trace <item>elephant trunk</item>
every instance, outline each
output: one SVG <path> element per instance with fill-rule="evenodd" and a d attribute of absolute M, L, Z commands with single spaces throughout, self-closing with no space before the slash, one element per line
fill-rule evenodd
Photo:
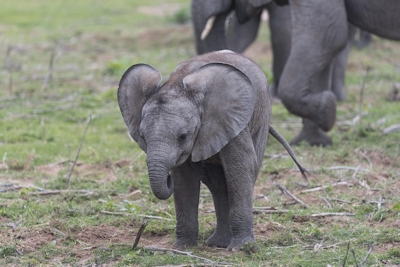
<path fill-rule="evenodd" d="M 173 192 L 174 186 L 173 180 L 169 172 L 171 169 L 171 164 L 169 164 L 167 159 L 170 157 L 168 154 L 169 153 L 161 152 L 148 151 L 147 164 L 149 177 L 151 188 L 155 196 L 159 199 L 164 200 L 169 198 Z"/>

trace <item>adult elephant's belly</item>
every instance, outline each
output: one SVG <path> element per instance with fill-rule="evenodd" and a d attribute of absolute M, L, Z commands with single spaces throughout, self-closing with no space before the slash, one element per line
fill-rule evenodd
<path fill-rule="evenodd" d="M 345 0 L 345 2 L 348 19 L 351 23 L 367 31 L 384 38 L 400 41 L 400 1 L 398 0 L 349 0 Z"/>

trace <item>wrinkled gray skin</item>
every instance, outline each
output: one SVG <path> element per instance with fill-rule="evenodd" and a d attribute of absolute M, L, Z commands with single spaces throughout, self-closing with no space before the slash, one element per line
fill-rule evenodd
<path fill-rule="evenodd" d="M 317 135 L 315 131 L 312 135 L 303 130 L 295 141 L 298 142 L 304 140 L 310 142 L 310 135 L 321 144 L 326 144 L 331 142 L 330 138 L 325 133 L 333 128 L 336 118 L 336 97 L 330 88 L 329 70 L 332 66 L 334 59 L 343 49 L 347 45 L 348 37 L 352 30 L 349 26 L 348 22 L 364 30 L 382 37 L 400 41 L 400 0 L 387 0 L 383 1 L 377 0 L 310 0 L 294 1 L 290 0 L 292 15 L 292 24 L 297 26 L 293 28 L 292 37 L 292 49 L 280 79 L 279 92 L 281 100 L 290 112 L 303 118 L 303 122 L 310 125 L 309 129 L 313 128 L 320 130 Z"/>
<path fill-rule="evenodd" d="M 280 6 L 275 2 L 270 0 L 225 0 L 221 1 L 199 0 L 192 0 L 192 17 L 195 36 L 197 53 L 200 54 L 227 48 L 239 53 L 243 52 L 256 38 L 260 22 L 260 16 L 263 9 L 267 9 L 269 14 L 269 21 L 271 41 L 273 56 L 273 66 L 274 84 L 271 89 L 274 96 L 278 97 L 278 90 L 282 72 L 289 56 L 291 47 L 292 23 L 290 5 Z M 332 65 L 324 72 L 319 73 L 315 76 L 312 90 L 318 92 L 321 87 L 325 88 L 329 86 L 332 91 L 338 100 L 345 100 L 344 80 L 348 56 L 350 51 L 355 28 L 354 26 L 348 26 L 352 29 L 349 33 L 347 44 L 333 60 Z M 291 144 L 297 144 L 304 140 L 312 145 L 322 145 L 324 146 L 333 144 L 331 138 L 314 123 L 306 120 L 303 120 L 303 128 L 300 134 L 291 141 Z M 216 17 L 213 28 L 207 37 L 203 41 L 200 37 L 208 19 L 215 15 Z M 329 78 L 329 85 L 325 84 L 325 80 Z"/>
<path fill-rule="evenodd" d="M 217 225 L 215 231 L 207 241 L 206 245 L 224 247 L 230 250 L 240 248 L 247 242 L 253 241 L 252 202 L 254 184 L 260 168 L 269 131 L 293 154 L 288 146 L 269 125 L 271 110 L 267 81 L 263 72 L 258 66 L 245 57 L 230 51 L 220 51 L 199 56 L 178 65 L 167 81 L 161 86 L 162 77 L 159 72 L 151 66 L 144 64 L 134 65 L 123 74 L 118 92 L 118 100 L 122 115 L 132 137 L 147 154 L 147 164 L 151 188 L 155 196 L 160 199 L 168 199 L 173 192 L 175 202 L 177 247 L 196 246 L 198 235 L 198 212 L 200 181 L 206 184 L 212 194 L 216 211 Z"/>

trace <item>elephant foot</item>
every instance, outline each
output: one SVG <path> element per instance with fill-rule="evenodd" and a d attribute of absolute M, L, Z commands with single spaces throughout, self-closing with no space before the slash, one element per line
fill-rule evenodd
<path fill-rule="evenodd" d="M 330 91 L 324 91 L 320 93 L 312 96 L 311 97 L 311 104 L 316 103 L 315 110 L 311 111 L 311 115 L 309 118 L 317 124 L 322 130 L 327 132 L 332 129 L 335 123 L 336 119 L 336 98 L 334 94 Z"/>
<path fill-rule="evenodd" d="M 181 239 L 177 239 L 174 245 L 175 248 L 181 249 L 190 248 L 188 247 L 193 247 L 197 246 L 197 240 Z"/>
<path fill-rule="evenodd" d="M 316 124 L 312 121 L 308 119 L 303 119 L 303 127 L 299 135 L 294 138 L 290 141 L 290 145 L 299 145 L 300 143 L 304 141 L 308 143 L 309 145 L 314 146 L 321 146 L 325 147 L 328 146 L 333 145 L 332 138 L 319 128 L 317 124 Z"/>
<path fill-rule="evenodd" d="M 244 248 L 247 244 L 251 244 L 255 243 L 254 237 L 250 236 L 246 236 L 248 237 L 238 237 L 232 238 L 232 239 L 228 247 L 227 248 L 228 251 L 234 251 L 234 252 Z"/>
<path fill-rule="evenodd" d="M 230 233 L 220 233 L 216 230 L 207 240 L 205 244 L 208 246 L 214 247 L 218 247 L 227 248 L 231 242 L 231 240 L 232 238 Z"/>

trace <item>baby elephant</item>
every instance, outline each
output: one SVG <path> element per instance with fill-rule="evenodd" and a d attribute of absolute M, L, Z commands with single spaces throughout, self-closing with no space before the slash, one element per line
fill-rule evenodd
<path fill-rule="evenodd" d="M 160 199 L 166 199 L 174 195 L 176 215 L 176 245 L 180 247 L 192 246 L 196 245 L 199 231 L 198 212 L 200 180 L 208 187 L 212 194 L 216 212 L 217 225 L 215 231 L 205 243 L 210 246 L 224 247 L 229 250 L 241 248 L 246 242 L 254 241 L 252 213 L 252 201 L 254 184 L 259 172 L 269 132 L 282 143 L 292 156 L 304 175 L 305 171 L 297 161 L 287 142 L 270 126 L 271 107 L 267 81 L 263 71 L 253 62 L 244 56 L 225 50 L 205 54 L 179 64 L 166 82 L 161 86 L 162 78 L 160 72 L 151 66 L 144 64 L 136 64 L 129 68 L 122 77 L 118 91 L 118 101 L 122 115 L 132 137 L 147 154 L 147 164 L 151 188 L 155 196 Z"/>

